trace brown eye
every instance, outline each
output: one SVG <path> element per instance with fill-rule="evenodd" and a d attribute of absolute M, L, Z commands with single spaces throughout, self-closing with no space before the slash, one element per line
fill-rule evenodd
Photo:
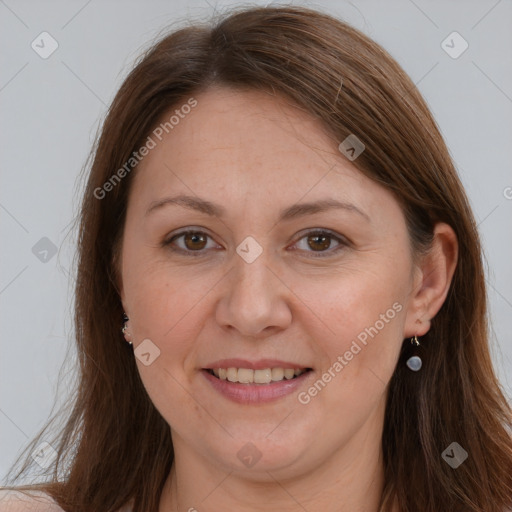
<path fill-rule="evenodd" d="M 310 248 L 316 251 L 320 251 L 328 249 L 331 244 L 331 237 L 328 235 L 311 235 L 307 237 L 308 239 L 308 244 Z"/>
<path fill-rule="evenodd" d="M 199 250 L 203 249 L 206 245 L 206 238 L 207 238 L 204 234 L 197 232 L 197 233 L 194 232 L 183 235 L 182 234 L 184 243 L 187 249 L 192 250 Z"/>
<path fill-rule="evenodd" d="M 348 246 L 348 242 L 341 236 L 335 235 L 335 234 L 325 230 L 316 230 L 305 234 L 296 244 L 301 251 L 308 253 L 318 253 L 316 254 L 312 254 L 313 257 L 326 257 L 331 256 Z M 337 245 L 332 248 L 333 239 Z M 302 242 L 306 240 L 306 244 Z"/>
<path fill-rule="evenodd" d="M 163 242 L 163 246 L 168 246 L 171 250 L 194 256 L 199 256 L 207 254 L 208 251 L 204 250 L 210 248 L 207 247 L 208 241 L 211 237 L 202 231 L 195 231 L 189 230 L 174 235 L 168 240 Z"/>

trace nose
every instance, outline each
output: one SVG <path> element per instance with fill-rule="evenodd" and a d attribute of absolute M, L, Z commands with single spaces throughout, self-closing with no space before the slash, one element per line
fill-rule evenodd
<path fill-rule="evenodd" d="M 288 303 L 292 293 L 278 275 L 275 269 L 272 268 L 264 250 L 257 259 L 251 263 L 246 262 L 243 258 L 235 254 L 233 267 L 224 281 L 221 291 L 222 295 L 217 305 L 216 318 L 218 325 L 225 329 L 238 331 L 240 335 L 248 337 L 263 338 L 288 327 L 292 319 L 292 313 Z"/>

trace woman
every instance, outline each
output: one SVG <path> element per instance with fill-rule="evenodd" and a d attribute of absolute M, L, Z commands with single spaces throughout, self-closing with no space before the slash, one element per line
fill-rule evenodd
<path fill-rule="evenodd" d="M 193 25 L 166 36 L 145 55 L 124 82 L 109 111 L 96 151 L 81 209 L 75 321 L 80 365 L 80 382 L 71 415 L 54 446 L 57 451 L 51 483 L 13 489 L 41 492 L 47 498 L 7 496 L 3 510 L 39 510 L 94 511 L 262 510 L 291 511 L 504 511 L 512 506 L 511 412 L 492 368 L 487 339 L 486 296 L 479 239 L 474 218 L 447 149 L 422 97 L 401 68 L 382 48 L 355 29 L 324 14 L 297 6 L 241 9 L 210 27 Z"/>

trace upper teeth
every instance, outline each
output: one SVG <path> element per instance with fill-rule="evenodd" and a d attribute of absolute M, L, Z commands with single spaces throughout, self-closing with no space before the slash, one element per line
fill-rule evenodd
<path fill-rule="evenodd" d="M 227 380 L 231 382 L 267 384 L 273 381 L 280 381 L 284 379 L 290 379 L 303 373 L 306 369 L 298 369 L 270 368 L 257 370 L 242 368 L 218 368 L 213 369 L 213 373 L 222 380 Z"/>

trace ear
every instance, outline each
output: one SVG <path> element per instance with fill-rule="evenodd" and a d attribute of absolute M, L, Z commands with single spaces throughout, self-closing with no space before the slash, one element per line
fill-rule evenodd
<path fill-rule="evenodd" d="M 454 230 L 447 223 L 436 223 L 434 230 L 434 236 L 431 249 L 427 254 L 422 257 L 415 270 L 406 320 L 403 333 L 405 338 L 424 335 L 429 331 L 431 322 L 442 306 L 447 296 L 458 259 L 458 242 Z"/>

